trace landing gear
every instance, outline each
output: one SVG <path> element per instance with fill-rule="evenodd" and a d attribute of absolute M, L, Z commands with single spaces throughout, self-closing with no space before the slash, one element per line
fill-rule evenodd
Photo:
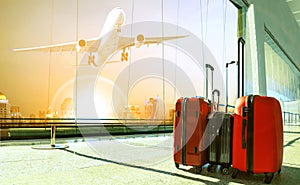
<path fill-rule="evenodd" d="M 94 65 L 95 63 L 95 57 L 91 52 L 88 57 L 88 65 Z"/>
<path fill-rule="evenodd" d="M 128 61 L 128 51 L 127 53 L 126 48 L 124 48 L 122 53 L 121 54 L 121 62 L 126 61 Z"/>

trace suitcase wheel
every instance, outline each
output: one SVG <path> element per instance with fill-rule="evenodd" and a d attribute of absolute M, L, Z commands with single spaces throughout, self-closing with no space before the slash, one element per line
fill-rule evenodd
<path fill-rule="evenodd" d="M 175 167 L 178 169 L 179 168 L 179 164 L 177 163 L 175 163 Z"/>
<path fill-rule="evenodd" d="M 234 179 L 236 178 L 239 172 L 239 170 L 235 168 L 233 168 L 233 172 L 231 177 Z"/>
<path fill-rule="evenodd" d="M 200 166 L 196 166 L 195 169 L 195 173 L 199 174 L 200 172 L 201 174 L 202 168 L 201 166 Z"/>
<path fill-rule="evenodd" d="M 221 170 L 222 174 L 225 175 L 229 175 L 229 168 L 227 167 L 223 167 L 222 165 Z"/>
<path fill-rule="evenodd" d="M 212 164 L 208 165 L 208 169 L 207 167 L 208 172 L 212 172 L 211 173 L 215 172 L 215 170 L 216 166 Z"/>
<path fill-rule="evenodd" d="M 278 174 L 282 173 L 281 172 L 281 167 L 278 171 Z"/>
<path fill-rule="evenodd" d="M 273 178 L 274 174 L 275 173 L 265 173 L 265 176 L 264 183 L 269 184 L 270 184 Z"/>

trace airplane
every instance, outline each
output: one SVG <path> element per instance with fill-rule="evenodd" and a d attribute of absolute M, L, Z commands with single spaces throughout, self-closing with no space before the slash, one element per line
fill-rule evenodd
<path fill-rule="evenodd" d="M 85 40 L 85 39 L 78 40 L 77 42 L 71 42 L 67 43 L 50 45 L 33 47 L 27 48 L 23 48 L 13 49 L 13 51 L 18 52 L 33 51 L 56 52 L 70 52 L 74 51 L 81 52 L 88 52 L 88 65 L 92 65 L 96 67 L 103 65 L 112 54 L 116 51 L 122 50 L 121 57 L 121 62 L 128 61 L 128 49 L 133 46 L 140 47 L 143 45 L 158 44 L 168 40 L 184 38 L 188 35 L 177 36 L 159 37 L 146 37 L 142 34 L 139 34 L 135 37 L 126 37 L 120 36 L 121 28 L 125 21 L 125 13 L 123 9 L 119 7 L 115 7 L 117 8 L 112 9 L 107 16 L 101 32 L 99 36 L 95 38 Z"/>

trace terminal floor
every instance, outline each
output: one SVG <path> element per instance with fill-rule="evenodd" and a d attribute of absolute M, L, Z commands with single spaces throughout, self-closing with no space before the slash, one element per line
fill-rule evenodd
<path fill-rule="evenodd" d="M 81 138 L 65 140 L 58 139 L 57 144 L 66 144 L 70 147 L 63 150 L 59 149 L 51 150 L 40 150 L 32 149 L 32 146 L 37 146 L 46 144 L 49 140 L 3 141 L 0 144 L 0 185 L 23 184 L 51 184 L 55 185 L 66 184 L 163 184 L 228 184 L 232 185 L 237 184 L 263 184 L 264 174 L 252 175 L 241 173 L 233 180 L 230 175 L 222 175 L 218 170 L 215 173 L 207 172 L 207 166 L 204 166 L 201 174 L 195 174 L 192 168 L 180 166 L 181 170 L 175 168 L 172 156 L 172 134 L 167 135 L 145 136 L 106 138 Z M 300 183 L 300 133 L 291 129 L 292 132 L 285 132 L 284 137 L 284 159 L 281 174 L 276 174 L 271 184 L 290 184 L 292 185 Z"/>

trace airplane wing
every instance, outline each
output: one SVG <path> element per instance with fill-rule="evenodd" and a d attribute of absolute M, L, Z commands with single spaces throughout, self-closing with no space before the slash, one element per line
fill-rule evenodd
<path fill-rule="evenodd" d="M 80 40 L 77 42 L 71 42 L 67 43 L 50 45 L 33 47 L 12 49 L 14 50 L 12 51 L 19 52 L 33 51 L 52 52 L 70 52 L 74 51 L 79 50 L 83 52 L 88 51 L 93 52 L 97 51 L 98 45 L 100 44 L 101 40 L 102 39 L 97 38 L 95 39 L 84 40 Z"/>
<path fill-rule="evenodd" d="M 143 44 L 147 45 L 148 44 L 157 44 L 161 43 L 165 41 L 177 39 L 183 38 L 188 36 L 183 35 L 185 36 L 176 36 L 160 37 L 148 37 L 148 38 L 146 37 L 143 42 Z"/>
<path fill-rule="evenodd" d="M 165 41 L 177 39 L 183 38 L 188 36 L 187 35 L 177 36 L 158 37 L 144 37 L 144 35 L 140 34 L 135 38 L 133 37 L 124 37 L 120 36 L 119 40 L 119 44 L 118 49 L 122 49 L 127 48 L 133 46 L 139 47 L 143 45 L 158 44 L 159 44 Z"/>
<path fill-rule="evenodd" d="M 76 42 L 72 42 L 60 44 L 41 46 L 25 48 L 12 49 L 16 52 L 37 51 L 41 51 L 50 53 L 51 52 L 74 52 L 72 51 L 88 52 L 92 53 L 93 52 L 97 52 L 101 42 L 101 38 L 97 38 L 93 39 L 85 40 L 80 40 Z M 128 52 L 125 50 L 130 47 L 135 46 L 138 48 L 143 45 L 158 44 L 159 44 L 165 41 L 187 37 L 187 35 L 178 36 L 156 37 L 144 37 L 144 35 L 140 34 L 136 36 L 138 37 L 127 37 L 119 36 L 119 41 L 116 46 L 113 47 L 117 49 L 118 50 L 123 50 L 122 53 L 120 62 L 127 61 L 128 61 Z M 91 54 L 92 58 L 88 60 L 88 65 L 92 64 L 96 65 L 94 59 Z M 110 62 L 115 64 L 115 61 Z"/>

